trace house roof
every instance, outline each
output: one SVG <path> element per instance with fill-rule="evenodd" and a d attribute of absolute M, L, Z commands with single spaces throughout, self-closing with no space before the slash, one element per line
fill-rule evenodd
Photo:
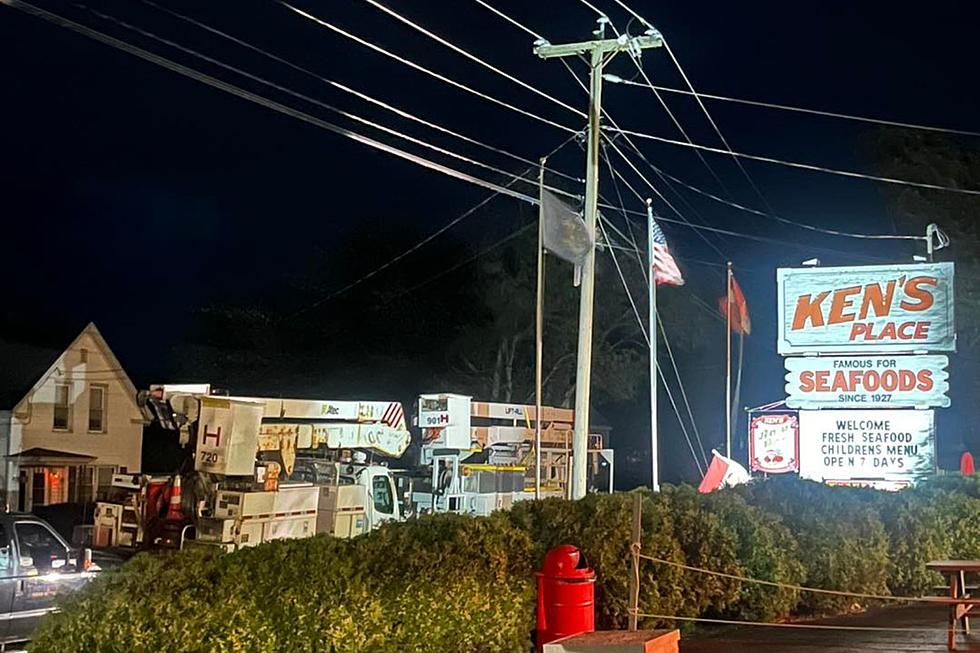
<path fill-rule="evenodd" d="M 62 354 L 58 350 L 7 341 L 0 339 L 0 410 L 13 409 L 51 365 Z"/>
<path fill-rule="evenodd" d="M 28 463 L 51 464 L 70 464 L 90 462 L 97 460 L 95 456 L 74 453 L 36 447 L 11 455 L 6 458 L 17 460 L 22 464 Z"/>
<path fill-rule="evenodd" d="M 126 373 L 94 323 L 89 323 L 63 351 L 59 351 L 34 347 L 17 343 L 12 343 L 10 359 L 0 347 L 0 410 L 12 409 L 32 391 L 43 383 L 46 378 L 54 372 L 62 354 L 74 347 L 83 336 L 89 335 L 104 354 L 112 369 L 123 384 L 135 405 L 137 391 Z"/>

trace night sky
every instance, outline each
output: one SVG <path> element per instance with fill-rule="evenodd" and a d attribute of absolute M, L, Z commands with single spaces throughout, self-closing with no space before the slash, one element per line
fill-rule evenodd
<path fill-rule="evenodd" d="M 139 387 L 167 373 L 167 349 L 188 337 L 201 306 L 260 302 L 283 317 L 360 277 L 393 253 L 372 251 L 370 234 L 383 231 L 406 248 L 490 194 L 232 96 L 7 7 L 0 7 L 0 153 L 3 229 L 0 275 L 7 280 L 0 316 L 0 338 L 63 347 L 89 320 L 97 323 Z M 975 31 L 980 12 L 976 2 L 660 2 L 628 0 L 664 33 L 698 91 L 934 125 L 975 129 L 980 108 L 976 79 Z M 160 2 L 284 58 L 457 131 L 534 160 L 563 142 L 566 134 L 428 78 L 311 23 L 272 2 Z M 780 240 L 781 244 L 708 236 L 733 263 L 753 317 L 742 404 L 756 405 L 782 398 L 782 363 L 775 353 L 775 268 L 818 256 L 826 264 L 910 261 L 913 245 L 822 236 L 765 220 L 687 195 L 703 220 L 717 227 Z M 866 124 L 711 102 L 712 113 L 735 150 L 853 170 L 869 170 Z M 137 1 L 93 2 L 91 8 L 311 96 L 508 170 L 524 172 L 522 165 L 403 121 Z M 385 3 L 486 60 L 576 107 L 585 108 L 585 96 L 561 64 L 532 56 L 530 37 L 469 0 Z M 296 1 L 297 6 L 441 73 L 565 125 L 580 127 L 580 118 L 466 60 L 360 1 Z M 745 166 L 779 214 L 816 225 L 872 233 L 894 233 L 881 188 L 875 184 L 746 161 Z M 531 209 L 514 199 L 496 198 L 491 212 L 479 213 L 405 260 L 350 292 L 356 294 L 420 274 L 420 266 L 454 266 L 525 222 Z M 154 42 L 70 2 L 38 1 L 38 6 L 347 127 L 351 122 Z M 577 0 L 490 2 L 555 42 L 589 38 L 595 16 Z M 708 305 L 724 292 L 722 257 L 684 226 L 662 225 L 692 287 L 665 292 L 701 292 Z M 607 84 L 604 105 L 622 127 L 678 139 L 679 135 L 649 89 Z M 691 150 L 643 141 L 646 156 L 675 176 L 716 194 L 725 195 Z M 719 141 L 692 99 L 664 96 L 694 141 L 717 146 Z M 757 208 L 761 204 L 730 158 L 705 154 L 736 200 Z M 677 87 L 683 83 L 663 50 L 644 52 L 645 69 L 656 83 Z M 553 166 L 580 177 L 585 158 L 574 144 L 553 159 Z M 288 291 L 313 268 L 329 270 L 306 295 Z M 621 30 L 630 21 L 612 0 L 597 0 Z M 623 55 L 607 71 L 633 79 L 635 68 Z M 329 311 L 317 310 L 295 319 L 330 320 Z M 607 176 L 601 191 L 613 197 Z"/>

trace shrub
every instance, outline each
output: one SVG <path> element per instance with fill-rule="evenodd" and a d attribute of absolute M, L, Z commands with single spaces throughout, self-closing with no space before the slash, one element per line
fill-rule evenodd
<path fill-rule="evenodd" d="M 138 555 L 116 572 L 104 574 L 85 589 L 65 599 L 62 612 L 47 619 L 38 633 L 33 650 L 136 651 L 226 651 L 281 650 L 341 653 L 462 650 L 489 653 L 527 650 L 534 617 L 534 575 L 548 549 L 565 543 L 577 545 L 596 572 L 596 624 L 601 630 L 626 627 L 630 607 L 632 506 L 635 496 L 641 497 L 643 554 L 683 565 L 776 582 L 871 594 L 920 595 L 941 579 L 924 568 L 930 558 L 980 558 L 980 477 L 941 479 L 895 494 L 826 486 L 793 478 L 778 478 L 704 496 L 689 487 L 665 487 L 663 491 L 592 495 L 576 502 L 553 499 L 518 503 L 511 511 L 484 518 L 439 515 L 387 526 L 352 541 L 320 537 L 275 542 L 225 555 L 203 547 L 172 554 Z M 643 559 L 639 567 L 641 613 L 676 616 L 716 616 L 744 620 L 775 620 L 796 613 L 830 613 L 848 610 L 867 601 L 747 583 Z M 669 623 L 670 619 L 642 619 L 644 628 Z"/>
<path fill-rule="evenodd" d="M 732 492 L 710 494 L 705 498 L 706 508 L 735 532 L 738 559 L 744 576 L 756 579 L 799 586 L 804 580 L 805 573 L 797 541 L 779 518 L 747 503 L 743 498 Z M 789 615 L 800 599 L 797 590 L 742 582 L 738 599 L 721 614 L 725 618 L 761 621 L 769 621 Z"/>
<path fill-rule="evenodd" d="M 31 647 L 35 650 L 148 651 L 238 651 L 271 650 L 348 652 L 431 651 L 459 650 L 497 652 L 527 650 L 533 615 L 533 593 L 530 578 L 531 544 L 527 535 L 513 528 L 503 515 L 484 520 L 439 515 L 410 523 L 389 525 L 363 538 L 347 541 L 324 537 L 279 541 L 225 555 L 198 547 L 170 555 L 139 555 L 116 572 L 106 574 L 64 602 L 63 611 L 44 623 Z"/>

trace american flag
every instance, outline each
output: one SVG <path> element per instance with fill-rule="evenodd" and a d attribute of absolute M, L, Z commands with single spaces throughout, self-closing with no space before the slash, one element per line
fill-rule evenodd
<path fill-rule="evenodd" d="M 394 429 L 397 429 L 404 424 L 404 411 L 401 403 L 395 402 L 390 402 L 381 419 L 382 422 Z"/>
<path fill-rule="evenodd" d="M 684 279 L 674 259 L 670 253 L 665 236 L 656 221 L 652 221 L 653 251 L 653 264 L 656 283 L 678 286 L 684 285 Z"/>

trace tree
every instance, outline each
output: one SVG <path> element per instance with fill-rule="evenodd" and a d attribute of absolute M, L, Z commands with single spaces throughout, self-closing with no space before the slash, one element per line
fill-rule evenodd
<path fill-rule="evenodd" d="M 956 431 L 963 435 L 966 444 L 976 450 L 980 444 L 980 437 L 966 426 L 976 423 L 976 399 L 980 391 L 980 254 L 980 220 L 980 196 L 895 185 L 884 187 L 888 207 L 898 230 L 923 235 L 928 223 L 936 223 L 950 238 L 950 247 L 936 252 L 936 259 L 954 261 L 956 266 L 955 309 L 958 340 L 956 356 L 951 357 L 951 393 L 954 415 L 960 416 Z M 948 137 L 894 129 L 885 129 L 876 133 L 869 148 L 874 167 L 879 174 L 966 189 L 980 189 L 980 153 L 975 146 Z"/>
<path fill-rule="evenodd" d="M 479 397 L 499 401 L 528 402 L 534 399 L 534 370 L 535 234 L 531 233 L 496 256 L 482 260 L 475 276 L 471 326 L 449 348 L 452 383 Z M 647 344 L 612 262 L 600 251 L 597 263 L 597 284 L 594 328 L 592 385 L 596 404 L 632 400 L 647 374 Z M 546 269 L 543 395 L 546 404 L 570 406 L 575 392 L 578 328 L 579 289 L 572 286 L 572 266 L 548 255 Z M 637 310 L 645 323 L 645 292 L 637 267 L 621 260 L 622 269 L 633 290 Z"/>

